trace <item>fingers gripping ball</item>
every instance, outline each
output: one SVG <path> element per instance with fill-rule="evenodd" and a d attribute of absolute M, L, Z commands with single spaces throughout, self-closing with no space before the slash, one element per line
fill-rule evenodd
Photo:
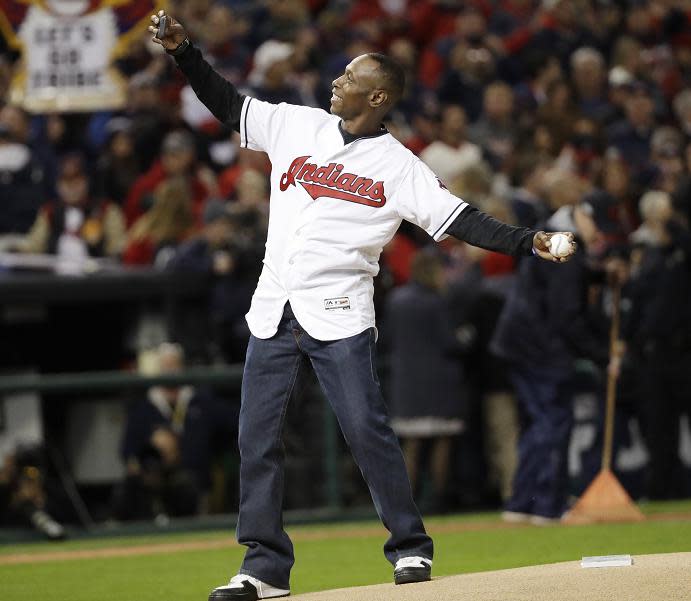
<path fill-rule="evenodd" d="M 553 234 L 550 239 L 550 253 L 555 257 L 564 257 L 569 255 L 571 251 L 571 243 L 569 239 L 566 235 L 562 234 Z"/>

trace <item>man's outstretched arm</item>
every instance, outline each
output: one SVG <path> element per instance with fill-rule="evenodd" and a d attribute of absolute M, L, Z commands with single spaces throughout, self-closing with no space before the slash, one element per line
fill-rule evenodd
<path fill-rule="evenodd" d="M 526 228 L 508 225 L 473 207 L 469 206 L 463 210 L 449 226 L 445 233 L 453 236 L 474 246 L 515 256 L 535 254 L 541 258 L 555 262 L 566 262 L 575 251 L 576 247 L 571 232 L 559 232 L 567 236 L 572 246 L 570 254 L 564 257 L 556 257 L 551 254 L 549 248 L 551 244 L 550 239 L 554 233 L 547 233 Z"/>
<path fill-rule="evenodd" d="M 154 34 L 152 41 L 163 46 L 166 51 L 174 57 L 180 69 L 185 75 L 196 95 L 218 120 L 231 126 L 234 130 L 239 132 L 241 111 L 245 96 L 239 93 L 234 85 L 217 73 L 202 56 L 201 52 L 190 43 L 187 33 L 181 24 L 161 10 L 151 17 L 152 25 L 147 29 Z M 163 37 L 158 37 L 160 19 L 165 16 L 167 23 Z"/>
<path fill-rule="evenodd" d="M 421 227 L 437 242 L 448 234 L 479 248 L 516 256 L 534 254 L 544 260 L 561 263 L 567 261 L 577 249 L 573 234 L 568 232 L 552 232 L 548 233 L 506 224 L 471 206 L 459 197 L 452 194 L 428 166 L 416 157 L 394 193 L 399 217 Z M 550 251 L 555 234 L 560 234 L 555 251 L 560 256 L 553 256 Z"/>

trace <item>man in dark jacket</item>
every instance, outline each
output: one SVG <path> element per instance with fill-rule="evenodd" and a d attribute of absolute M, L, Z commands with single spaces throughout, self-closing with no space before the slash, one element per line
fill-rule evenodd
<path fill-rule="evenodd" d="M 522 422 L 522 430 L 519 443 L 519 464 L 514 480 L 513 493 L 506 505 L 505 519 L 509 521 L 528 521 L 539 524 L 559 519 L 565 510 L 568 489 L 567 476 L 567 454 L 573 418 L 571 399 L 567 386 L 575 358 L 586 357 L 599 364 L 607 363 L 607 346 L 586 320 L 585 313 L 591 271 L 587 263 L 588 256 L 600 252 L 604 239 L 604 231 L 609 228 L 608 207 L 600 198 L 594 197 L 574 207 L 568 206 L 558 210 L 546 224 L 573 232 L 582 248 L 570 262 L 558 269 L 545 262 L 522 261 L 517 280 L 501 315 L 492 344 L 493 351 L 509 362 L 510 377 L 518 399 Z"/>
<path fill-rule="evenodd" d="M 643 432 L 650 456 L 647 472 L 647 495 L 654 499 L 682 498 L 688 495 L 688 484 L 684 482 L 683 465 L 679 456 L 680 422 L 681 415 L 690 413 L 689 393 L 691 382 L 691 235 L 688 224 L 691 217 L 691 197 L 686 189 L 686 195 L 675 198 L 675 214 L 665 225 L 669 242 L 658 250 L 659 255 L 653 263 L 654 277 L 638 278 L 638 293 L 634 300 L 639 317 L 624 361 L 640 366 L 639 383 L 641 391 Z"/>
<path fill-rule="evenodd" d="M 211 483 L 210 472 L 214 449 L 237 436 L 238 407 L 222 401 L 210 391 L 189 386 L 156 386 L 149 389 L 145 397 L 137 399 L 129 409 L 121 446 L 121 455 L 126 467 L 126 479 L 116 492 L 114 502 L 116 515 L 122 519 L 138 519 L 153 518 L 162 515 L 191 515 L 201 508 Z M 160 373 L 177 373 L 183 368 L 183 352 L 178 344 L 164 343 L 157 349 Z"/>
<path fill-rule="evenodd" d="M 462 345 L 455 336 L 447 302 L 442 293 L 445 286 L 443 267 L 440 257 L 427 251 L 421 251 L 413 259 L 411 269 L 411 282 L 394 290 L 387 299 L 385 334 L 390 338 L 391 352 L 391 366 L 390 373 L 391 425 L 401 440 L 412 489 L 416 489 L 423 443 L 430 442 L 429 467 L 433 488 L 429 510 L 444 510 L 444 505 L 453 437 L 463 430 L 462 412 L 464 401 L 461 355 Z"/>

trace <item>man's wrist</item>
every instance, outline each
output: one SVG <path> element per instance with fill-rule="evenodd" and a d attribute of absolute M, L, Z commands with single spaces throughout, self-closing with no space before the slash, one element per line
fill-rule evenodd
<path fill-rule="evenodd" d="M 173 56 L 179 56 L 186 51 L 190 44 L 189 38 L 185 38 L 177 47 L 171 50 L 166 49 L 167 53 Z"/>
<path fill-rule="evenodd" d="M 529 235 L 524 238 L 524 253 L 529 256 L 538 256 L 538 250 L 535 245 L 536 237 L 538 232 L 534 230 L 529 230 Z"/>

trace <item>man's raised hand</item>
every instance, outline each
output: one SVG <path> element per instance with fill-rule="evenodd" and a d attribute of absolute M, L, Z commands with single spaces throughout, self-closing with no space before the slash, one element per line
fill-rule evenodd
<path fill-rule="evenodd" d="M 152 38 L 153 42 L 161 45 L 167 50 L 175 50 L 187 38 L 187 34 L 182 25 L 173 18 L 166 14 L 164 10 L 160 10 L 157 14 L 150 17 L 153 24 L 148 27 L 148 31 L 154 34 Z M 168 23 L 161 38 L 158 37 L 159 29 L 159 24 L 164 15 Z"/>

